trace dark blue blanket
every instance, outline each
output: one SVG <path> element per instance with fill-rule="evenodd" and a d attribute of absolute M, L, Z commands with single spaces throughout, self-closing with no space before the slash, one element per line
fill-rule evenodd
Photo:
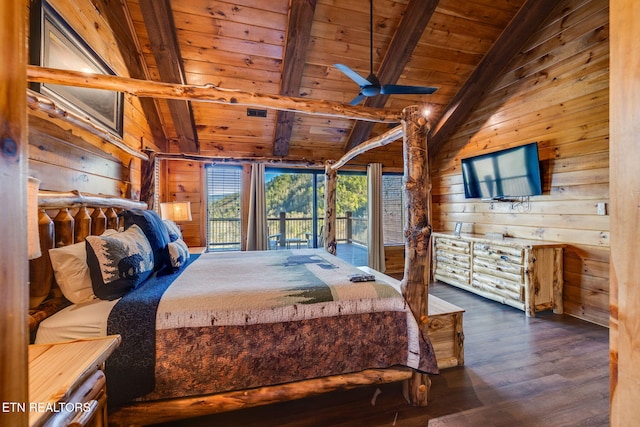
<path fill-rule="evenodd" d="M 199 257 L 199 254 L 193 254 L 183 269 L 167 274 L 159 274 L 150 278 L 137 288 L 127 294 L 118 301 L 110 313 L 107 324 L 107 334 L 120 334 L 122 338 L 121 344 L 109 358 L 105 365 L 107 382 L 108 397 L 110 406 L 117 406 L 153 391 L 155 384 L 155 328 L 157 307 L 164 292 L 186 267 Z"/>

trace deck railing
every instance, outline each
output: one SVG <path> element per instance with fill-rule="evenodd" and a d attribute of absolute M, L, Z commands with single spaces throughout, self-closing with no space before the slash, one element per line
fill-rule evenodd
<path fill-rule="evenodd" d="M 313 218 L 309 217 L 292 218 L 287 216 L 285 212 L 281 212 L 278 218 L 267 218 L 267 225 L 270 249 L 287 248 L 313 247 L 314 242 L 313 233 Z M 214 218 L 209 218 L 208 231 L 208 246 L 210 250 L 240 250 L 240 243 L 242 234 L 240 219 Z M 350 211 L 344 216 L 336 218 L 336 241 L 341 242 L 366 245 L 367 239 L 367 218 L 354 217 Z M 321 232 L 324 222 L 324 218 L 318 218 L 316 242 L 318 246 L 322 246 L 322 240 Z"/>

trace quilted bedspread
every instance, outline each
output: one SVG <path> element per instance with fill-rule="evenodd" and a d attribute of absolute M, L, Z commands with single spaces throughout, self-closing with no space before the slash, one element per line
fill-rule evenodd
<path fill-rule="evenodd" d="M 423 337 L 399 289 L 385 282 L 351 282 L 348 277 L 363 271 L 322 250 L 307 249 L 291 251 L 204 253 L 180 274 L 164 292 L 157 307 L 155 341 L 155 389 L 140 399 L 147 400 L 205 394 L 276 384 L 310 378 L 402 365 L 430 373 L 438 373 L 433 349 L 427 337 Z"/>

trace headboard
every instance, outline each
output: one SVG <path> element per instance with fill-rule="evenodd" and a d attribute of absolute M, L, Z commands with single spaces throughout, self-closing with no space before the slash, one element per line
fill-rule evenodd
<path fill-rule="evenodd" d="M 65 246 L 84 241 L 88 235 L 100 235 L 107 229 L 120 229 L 118 213 L 124 209 L 147 209 L 147 203 L 128 199 L 102 195 L 83 194 L 78 191 L 60 192 L 41 190 L 38 194 L 39 217 L 38 222 L 40 246 L 43 256 L 29 261 L 30 292 L 29 311 L 29 328 L 33 332 L 41 321 L 70 304 L 64 297 L 56 285 L 48 250 L 52 248 Z"/>

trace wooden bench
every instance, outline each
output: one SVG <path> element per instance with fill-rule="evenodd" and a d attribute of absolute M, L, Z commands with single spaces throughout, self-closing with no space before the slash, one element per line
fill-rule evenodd
<path fill-rule="evenodd" d="M 464 363 L 464 347 L 463 314 L 465 310 L 440 298 L 430 294 L 428 300 L 428 334 L 435 351 L 439 369 L 444 369 L 456 366 L 462 366 Z M 368 267 L 357 267 L 368 273 L 375 275 L 377 280 L 381 280 L 394 285 L 399 286 L 400 281 L 392 277 L 374 270 Z"/>

